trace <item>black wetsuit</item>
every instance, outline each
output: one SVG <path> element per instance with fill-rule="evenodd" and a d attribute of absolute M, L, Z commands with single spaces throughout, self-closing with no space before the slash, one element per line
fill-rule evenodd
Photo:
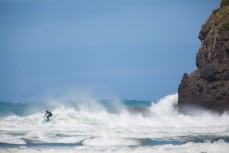
<path fill-rule="evenodd" d="M 47 115 L 47 121 L 49 121 L 49 117 L 51 117 L 52 116 L 52 113 L 50 111 L 46 111 L 46 113 L 44 117 Z M 48 114 L 48 115 L 47 115 Z"/>

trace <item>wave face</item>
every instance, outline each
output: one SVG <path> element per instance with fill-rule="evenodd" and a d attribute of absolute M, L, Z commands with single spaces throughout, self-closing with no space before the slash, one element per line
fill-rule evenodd
<path fill-rule="evenodd" d="M 45 101 L 41 102 L 0 102 L 0 152 L 80 152 L 143 152 L 182 153 L 187 152 L 198 153 L 202 152 L 213 153 L 229 153 L 229 114 L 226 113 L 221 115 L 202 110 L 193 109 L 193 115 L 182 115 L 177 112 L 177 94 L 167 96 L 156 102 L 129 100 L 114 99 L 110 100 L 97 101 L 87 96 L 79 98 L 66 99 Z M 53 114 L 48 123 L 44 123 L 44 114 L 46 109 L 50 110 Z"/>

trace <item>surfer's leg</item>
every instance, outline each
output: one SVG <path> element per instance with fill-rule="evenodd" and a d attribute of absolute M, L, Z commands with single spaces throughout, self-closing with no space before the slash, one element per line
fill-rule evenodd
<path fill-rule="evenodd" d="M 49 117 L 52 115 L 47 115 L 47 121 L 49 121 Z"/>

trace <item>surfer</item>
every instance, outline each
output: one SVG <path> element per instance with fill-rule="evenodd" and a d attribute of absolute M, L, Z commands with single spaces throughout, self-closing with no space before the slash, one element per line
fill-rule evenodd
<path fill-rule="evenodd" d="M 47 121 L 49 121 L 49 117 L 53 116 L 52 113 L 50 111 L 46 110 L 46 114 L 44 115 L 44 117 L 47 115 Z M 48 115 L 47 114 L 48 114 Z"/>

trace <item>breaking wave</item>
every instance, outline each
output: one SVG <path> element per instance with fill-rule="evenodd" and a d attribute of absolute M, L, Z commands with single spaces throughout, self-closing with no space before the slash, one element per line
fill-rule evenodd
<path fill-rule="evenodd" d="M 117 99 L 98 101 L 88 96 L 77 98 L 63 98 L 58 100 L 54 100 L 39 102 L 7 102 L 0 102 L 0 149 L 4 152 L 16 152 L 20 150 L 20 152 L 47 152 L 55 150 L 55 152 L 65 152 L 63 149 L 71 151 L 82 152 L 102 152 L 106 151 L 115 152 L 187 152 L 188 149 L 191 152 L 220 152 L 225 153 L 229 151 L 229 115 L 225 113 L 221 115 L 215 114 L 211 112 L 205 111 L 192 116 L 178 113 L 177 108 L 177 94 L 165 96 L 165 97 L 155 102 L 130 100 L 123 100 Z M 42 123 L 44 114 L 46 109 L 50 110 L 53 114 L 48 123 Z"/>

